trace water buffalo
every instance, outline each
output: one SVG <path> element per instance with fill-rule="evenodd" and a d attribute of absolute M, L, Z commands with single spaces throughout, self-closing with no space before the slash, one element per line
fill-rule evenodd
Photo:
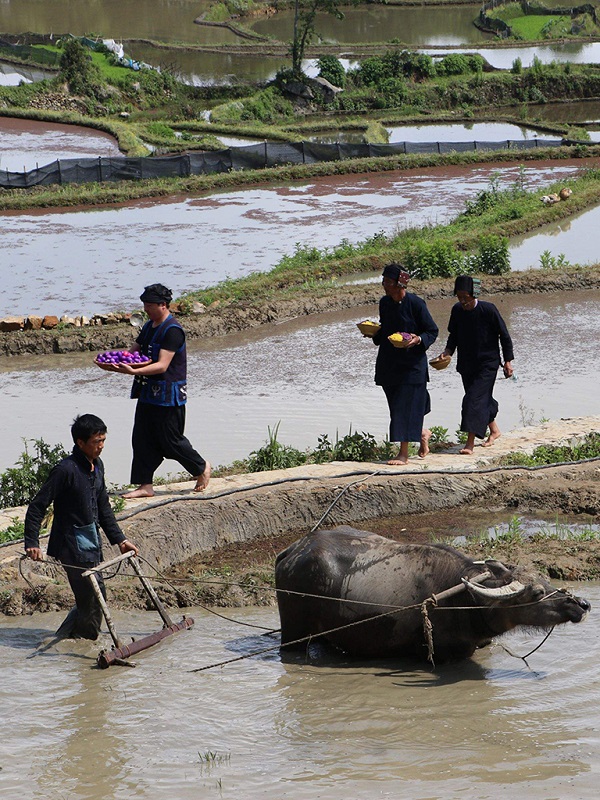
<path fill-rule="evenodd" d="M 493 638 L 519 626 L 547 629 L 566 622 L 580 622 L 590 609 L 590 603 L 561 589 L 555 589 L 541 576 L 518 567 L 509 568 L 497 561 L 475 562 L 454 548 L 444 545 L 415 545 L 401 544 L 372 533 L 345 526 L 309 534 L 278 555 L 275 572 L 281 627 L 282 646 L 307 648 L 306 637 L 315 636 L 326 640 L 349 654 L 364 657 L 410 656 L 422 659 L 432 655 L 436 662 L 468 658 L 479 648 L 489 644 Z M 423 616 L 421 603 L 435 595 L 438 603 L 427 603 L 427 618 Z"/>

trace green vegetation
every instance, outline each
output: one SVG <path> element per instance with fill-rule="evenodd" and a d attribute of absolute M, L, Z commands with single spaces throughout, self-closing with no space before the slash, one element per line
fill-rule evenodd
<path fill-rule="evenodd" d="M 517 2 L 500 3 L 494 9 L 488 9 L 486 13 L 489 18 L 494 18 L 502 21 L 508 25 L 513 38 L 532 42 L 553 39 L 559 39 L 578 38 L 590 36 L 598 36 L 600 30 L 592 15 L 586 11 L 573 16 L 553 13 L 554 8 L 565 8 L 565 2 L 554 3 L 550 0 L 543 1 L 536 6 L 539 13 L 527 13 L 526 9 Z"/>
<path fill-rule="evenodd" d="M 0 508 L 6 508 L 15 507 L 27 504 L 42 486 L 54 466 L 68 454 L 60 444 L 50 446 L 43 439 L 29 440 L 33 445 L 33 454 L 29 451 L 27 440 L 23 439 L 24 449 L 15 466 L 8 469 L 0 474 Z"/>
<path fill-rule="evenodd" d="M 278 422 L 274 429 L 268 428 L 268 441 L 263 447 L 251 453 L 248 462 L 248 472 L 254 472 L 267 471 L 277 469 L 284 469 L 300 465 L 306 462 L 306 454 L 292 447 L 280 444 L 277 438 L 280 422 Z"/>
<path fill-rule="evenodd" d="M 11 522 L 8 527 L 0 531 L 0 544 L 2 544 L 22 539 L 24 535 L 24 522 L 20 520 L 16 515 L 15 517 L 11 518 Z"/>
<path fill-rule="evenodd" d="M 397 448 L 387 438 L 379 443 L 371 433 L 348 430 L 350 432 L 341 438 L 338 433 L 332 442 L 327 434 L 319 435 L 316 447 L 301 451 L 278 441 L 279 422 L 272 429 L 268 427 L 268 438 L 264 446 L 252 452 L 247 459 L 239 460 L 228 466 L 221 466 L 212 472 L 216 476 L 266 471 L 276 469 L 285 469 L 306 464 L 320 464 L 340 461 L 369 462 L 387 460 L 397 452 Z M 409 451 L 412 456 L 418 451 L 412 443 Z"/>
<path fill-rule="evenodd" d="M 547 541 L 590 542 L 598 542 L 600 538 L 600 530 L 592 524 L 572 526 L 561 523 L 557 520 L 554 524 L 542 523 L 537 531 L 527 532 L 524 528 L 523 520 L 515 514 L 509 521 L 507 526 L 496 527 L 491 531 L 483 531 L 477 535 L 468 539 L 468 546 L 475 547 L 487 557 L 491 556 L 499 550 L 527 544 L 533 545 Z"/>
<path fill-rule="evenodd" d="M 535 466 L 576 461 L 593 458 L 600 458 L 600 433 L 592 432 L 586 435 L 582 442 L 577 442 L 567 445 L 559 445 L 551 446 L 545 445 L 537 447 L 531 455 L 518 452 L 510 453 L 501 458 L 501 463 L 506 465 L 525 466 Z"/>
<path fill-rule="evenodd" d="M 571 23 L 566 17 L 547 15 L 538 15 L 534 16 L 528 16 L 512 19 L 510 23 L 511 28 L 517 39 L 536 40 L 550 38 L 549 34 L 553 29 L 557 34 L 559 25 L 561 29 L 559 35 L 564 36 L 565 34 L 564 26 L 559 23 Z"/>

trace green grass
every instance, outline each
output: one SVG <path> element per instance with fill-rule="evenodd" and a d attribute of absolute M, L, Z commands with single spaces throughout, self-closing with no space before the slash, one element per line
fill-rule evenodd
<path fill-rule="evenodd" d="M 544 28 L 550 24 L 556 24 L 562 19 L 566 19 L 559 16 L 551 15 L 530 15 L 507 20 L 513 31 L 523 39 L 530 40 L 539 40 L 543 38 Z"/>
<path fill-rule="evenodd" d="M 531 455 L 518 452 L 508 453 L 500 459 L 501 464 L 517 466 L 538 466 L 558 463 L 571 462 L 600 457 L 600 432 L 591 432 L 580 442 L 574 442 L 568 445 L 543 445 L 535 448 Z"/>

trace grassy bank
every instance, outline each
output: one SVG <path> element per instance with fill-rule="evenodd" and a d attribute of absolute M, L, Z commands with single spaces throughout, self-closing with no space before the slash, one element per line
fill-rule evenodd
<path fill-rule="evenodd" d="M 298 247 L 293 255 L 283 257 L 270 272 L 253 274 L 236 280 L 226 280 L 208 289 L 190 293 L 183 298 L 187 304 L 197 301 L 209 305 L 215 302 L 253 302 L 282 295 L 285 291 L 312 289 L 318 284 L 343 275 L 379 270 L 389 260 L 401 260 L 417 278 L 449 277 L 461 271 L 484 272 L 502 272 L 497 262 L 503 255 L 500 241 L 504 238 L 522 234 L 600 203 L 600 170 L 586 170 L 576 179 L 533 192 L 526 191 L 517 183 L 507 190 L 500 191 L 494 183 L 466 205 L 465 211 L 449 224 L 406 229 L 394 235 L 377 234 L 353 246 L 345 240 L 334 248 Z M 556 192 L 567 182 L 573 192 L 568 202 L 561 202 L 549 207 L 539 201 L 543 194 Z M 489 247 L 491 263 L 486 266 L 484 259 L 477 264 L 470 264 L 460 257 L 460 253 Z"/>

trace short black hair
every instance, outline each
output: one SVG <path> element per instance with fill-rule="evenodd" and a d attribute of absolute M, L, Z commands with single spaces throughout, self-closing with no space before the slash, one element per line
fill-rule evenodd
<path fill-rule="evenodd" d="M 86 443 L 92 436 L 99 433 L 104 435 L 107 431 L 107 427 L 103 420 L 92 414 L 83 414 L 76 417 L 73 422 L 71 429 L 71 434 L 75 445 L 79 439 Z"/>

